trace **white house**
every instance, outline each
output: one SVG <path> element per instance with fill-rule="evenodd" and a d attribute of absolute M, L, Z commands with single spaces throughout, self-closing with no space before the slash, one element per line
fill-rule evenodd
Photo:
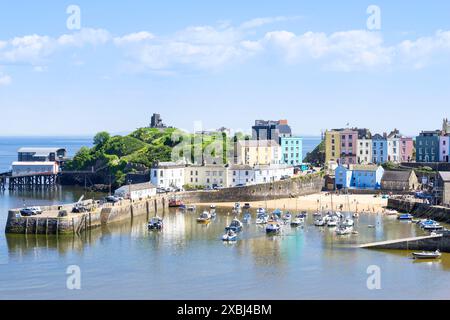
<path fill-rule="evenodd" d="M 230 187 L 234 187 L 240 185 L 250 185 L 255 184 L 255 173 L 254 168 L 248 165 L 231 165 L 228 171 L 228 186 Z"/>
<path fill-rule="evenodd" d="M 127 199 L 135 200 L 142 199 L 154 196 L 156 195 L 156 187 L 150 183 L 145 183 L 127 185 L 123 186 L 115 191 L 115 196 L 120 197 Z"/>
<path fill-rule="evenodd" d="M 55 162 L 40 162 L 36 161 L 32 162 L 12 162 L 12 176 L 27 175 L 50 174 L 57 174 L 59 170 L 59 165 Z"/>
<path fill-rule="evenodd" d="M 279 164 L 281 165 L 277 165 L 263 166 L 264 165 L 254 167 L 255 177 L 255 183 L 258 184 L 279 181 L 284 177 L 288 177 L 290 178 L 294 176 L 294 166 Z"/>
<path fill-rule="evenodd" d="M 170 188 L 168 187 L 177 188 L 183 188 L 185 181 L 185 174 L 186 166 L 184 162 L 160 162 L 151 169 L 151 183 L 159 188 Z"/>

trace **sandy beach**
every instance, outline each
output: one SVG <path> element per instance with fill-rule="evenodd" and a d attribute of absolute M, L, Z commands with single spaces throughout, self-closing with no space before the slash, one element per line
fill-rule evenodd
<path fill-rule="evenodd" d="M 263 201 L 250 202 L 252 208 L 265 207 L 269 209 L 276 209 L 304 211 L 316 211 L 321 209 L 324 211 L 331 210 L 331 195 L 323 192 L 315 194 L 296 198 L 291 198 Z M 349 211 L 349 206 L 351 212 L 367 212 L 374 213 L 383 212 L 388 200 L 381 197 L 374 197 L 374 195 L 332 195 L 334 210 L 343 211 Z M 225 202 L 223 203 L 215 203 L 219 207 L 233 207 L 235 203 Z M 201 203 L 197 205 L 211 205 L 209 204 Z"/>

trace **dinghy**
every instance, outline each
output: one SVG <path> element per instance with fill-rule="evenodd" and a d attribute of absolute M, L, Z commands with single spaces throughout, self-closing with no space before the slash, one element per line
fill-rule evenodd
<path fill-rule="evenodd" d="M 230 230 L 229 230 L 223 235 L 222 240 L 222 241 L 227 242 L 233 242 L 237 241 L 237 235 L 234 231 Z"/>
<path fill-rule="evenodd" d="M 436 252 L 424 252 L 426 251 L 419 253 L 412 253 L 414 259 L 439 259 L 442 255 L 439 250 L 434 251 Z"/>
<path fill-rule="evenodd" d="M 149 230 L 162 230 L 163 228 L 163 219 L 157 216 L 157 217 L 152 218 L 149 222 L 148 225 Z"/>

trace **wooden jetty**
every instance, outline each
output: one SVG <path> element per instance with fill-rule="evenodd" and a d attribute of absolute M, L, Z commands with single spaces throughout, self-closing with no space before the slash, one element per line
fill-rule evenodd
<path fill-rule="evenodd" d="M 19 190 L 37 188 L 53 188 L 57 184 L 58 174 L 50 173 L 35 173 L 31 174 L 17 175 L 12 175 L 8 177 L 8 186 L 9 190 Z"/>

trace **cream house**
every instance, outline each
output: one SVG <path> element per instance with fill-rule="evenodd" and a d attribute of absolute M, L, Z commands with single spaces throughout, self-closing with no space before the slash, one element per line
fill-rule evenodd
<path fill-rule="evenodd" d="M 276 141 L 272 140 L 245 140 L 237 142 L 237 159 L 236 164 L 241 165 L 248 165 L 250 166 L 261 165 L 280 164 L 282 159 L 282 154 L 280 145 Z"/>
<path fill-rule="evenodd" d="M 184 181 L 185 185 L 201 186 L 208 187 L 228 187 L 228 166 L 212 164 L 207 165 L 190 165 L 185 168 L 185 179 Z"/>
<path fill-rule="evenodd" d="M 185 168 L 186 166 L 184 162 L 180 161 L 181 162 L 161 162 L 156 164 L 151 170 L 151 183 L 159 188 L 183 188 L 185 181 Z"/>

